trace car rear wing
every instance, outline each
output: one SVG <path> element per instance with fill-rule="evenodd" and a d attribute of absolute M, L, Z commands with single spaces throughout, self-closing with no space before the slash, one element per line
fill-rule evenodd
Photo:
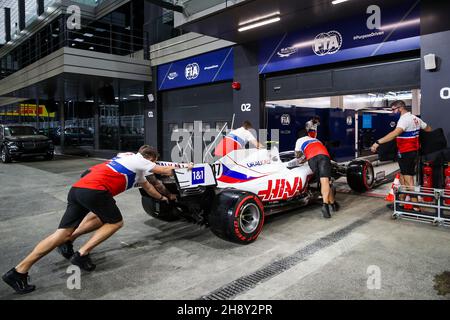
<path fill-rule="evenodd" d="M 181 194 L 185 193 L 190 194 L 198 192 L 202 192 L 206 187 L 213 187 L 217 186 L 217 183 L 214 171 L 210 164 L 197 164 L 190 170 L 186 168 L 175 168 L 174 172 L 177 186 Z"/>

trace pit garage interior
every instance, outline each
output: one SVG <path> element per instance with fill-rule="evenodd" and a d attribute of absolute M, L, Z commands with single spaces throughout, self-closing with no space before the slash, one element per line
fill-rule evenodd
<path fill-rule="evenodd" d="M 256 240 L 246 245 L 224 240 L 203 221 L 179 216 L 175 219 L 165 219 L 165 204 L 155 204 L 155 215 L 145 211 L 146 198 L 136 188 L 115 197 L 125 223 L 121 230 L 91 253 L 91 258 L 97 265 L 95 272 L 82 272 L 80 289 L 68 286 L 70 263 L 55 250 L 39 262 L 30 272 L 31 281 L 38 289 L 29 295 L 16 295 L 4 283 L 0 283 L 0 300 L 232 300 L 236 301 L 269 300 L 450 300 L 450 231 L 448 224 L 422 223 L 417 219 L 395 219 L 385 200 L 399 167 L 394 161 L 380 161 L 369 150 L 372 143 L 395 128 L 398 118 L 390 110 L 390 102 L 403 99 L 412 112 L 437 128 L 442 128 L 449 139 L 448 102 L 438 98 L 436 89 L 448 81 L 450 54 L 449 40 L 450 25 L 431 33 L 425 13 L 432 12 L 439 16 L 446 10 L 423 7 L 421 44 L 402 52 L 308 66 L 294 66 L 290 68 L 265 68 L 255 48 L 272 36 L 280 41 L 279 35 L 299 29 L 298 20 L 303 19 L 302 27 L 314 28 L 336 17 L 343 20 L 365 10 L 372 1 L 359 1 L 356 5 L 332 7 L 329 0 L 285 1 L 237 1 L 231 6 L 192 16 L 178 26 L 186 32 L 195 32 L 235 43 L 205 53 L 181 36 L 160 45 L 161 50 L 177 57 L 174 61 L 152 62 L 152 82 L 115 80 L 86 76 L 96 93 L 103 81 L 110 80 L 118 97 L 113 104 L 104 104 L 101 97 L 76 95 L 70 116 L 71 104 L 59 105 L 55 116 L 60 123 L 73 120 L 81 127 L 84 120 L 95 121 L 94 132 L 87 143 L 77 143 L 72 149 L 104 149 L 107 155 L 120 151 L 132 151 L 143 142 L 157 147 L 163 161 L 170 161 L 175 156 L 199 163 L 206 159 L 172 136 L 183 131 L 236 128 L 245 120 L 251 120 L 257 129 L 279 130 L 279 135 L 266 137 L 281 152 L 292 151 L 298 130 L 313 116 L 321 116 L 317 139 L 324 141 L 336 163 L 345 167 L 357 158 L 369 161 L 374 165 L 374 178 L 384 182 L 365 193 L 354 192 L 349 186 L 344 174 L 334 182 L 337 189 L 336 198 L 342 208 L 329 219 L 322 218 L 320 199 L 304 206 L 267 216 Z M 55 230 L 67 204 L 67 195 L 72 185 L 87 168 L 103 163 L 108 159 L 99 153 L 94 157 L 58 153 L 53 161 L 30 159 L 0 165 L 0 252 L 0 273 L 6 272 L 26 255 L 38 241 Z M 286 23 L 248 33 L 235 30 L 239 20 L 244 20 L 279 9 Z M 424 70 L 423 55 L 431 52 L 440 56 L 441 69 L 431 72 Z M 201 81 L 193 78 L 192 67 L 197 62 L 202 72 L 212 72 Z M 64 75 L 66 79 L 83 93 L 82 78 Z M 102 125 L 118 127 L 111 134 L 102 137 Z M 395 1 L 374 1 L 381 7 L 394 8 Z M 85 235 L 74 241 L 76 251 L 89 236 Z M 206 148 L 216 137 L 195 141 Z M 134 130 L 128 135 L 120 129 L 121 122 Z M 251 109 L 243 113 L 242 105 L 252 105 Z M 200 64 L 202 54 L 206 57 L 207 65 Z M 64 107 L 68 118 L 60 117 Z M 251 150 L 249 158 L 261 151 Z"/>

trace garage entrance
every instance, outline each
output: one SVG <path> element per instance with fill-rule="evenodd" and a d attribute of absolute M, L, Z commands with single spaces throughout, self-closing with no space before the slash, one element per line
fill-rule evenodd
<path fill-rule="evenodd" d="M 306 123 L 314 116 L 320 116 L 321 124 L 318 129 L 318 138 L 326 144 L 335 160 L 341 162 L 370 154 L 370 147 L 372 143 L 392 130 L 395 126 L 398 118 L 391 113 L 388 107 L 391 102 L 399 99 L 404 100 L 414 114 L 420 115 L 420 58 L 399 61 L 350 67 L 272 77 L 268 77 L 265 82 L 266 87 L 265 120 L 267 129 L 278 129 L 280 136 L 280 151 L 292 150 L 295 144 L 298 130 L 304 128 Z"/>
<path fill-rule="evenodd" d="M 162 159 L 171 159 L 172 150 L 176 148 L 179 153 L 193 159 L 193 147 L 194 139 L 188 143 L 182 141 L 182 138 L 179 139 L 177 134 L 180 129 L 188 130 L 191 134 L 194 130 L 194 121 L 202 121 L 202 131 L 213 129 L 221 130 L 226 123 L 230 128 L 233 115 L 233 91 L 230 82 L 223 82 L 208 85 L 165 91 L 161 93 L 162 106 L 163 110 L 162 115 L 162 140 Z M 202 141 L 208 145 L 210 141 Z"/>

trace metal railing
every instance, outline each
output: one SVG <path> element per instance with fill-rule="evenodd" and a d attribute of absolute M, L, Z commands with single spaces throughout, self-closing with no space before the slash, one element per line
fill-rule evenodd
<path fill-rule="evenodd" d="M 401 186 L 394 190 L 395 197 L 394 204 L 394 211 L 392 215 L 393 219 L 400 218 L 423 222 L 431 223 L 435 225 L 450 226 L 450 191 L 446 190 L 421 187 L 411 187 Z M 411 201 L 411 199 L 416 199 L 417 201 Z"/>

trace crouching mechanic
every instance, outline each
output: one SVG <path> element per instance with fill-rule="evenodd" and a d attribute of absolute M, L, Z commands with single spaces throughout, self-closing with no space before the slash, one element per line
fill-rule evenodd
<path fill-rule="evenodd" d="M 320 181 L 321 187 L 321 192 L 323 199 L 322 213 L 324 218 L 328 219 L 331 218 L 330 209 L 336 213 L 339 209 L 339 204 L 335 200 L 331 187 L 331 165 L 330 156 L 327 149 L 319 140 L 309 137 L 305 128 L 299 131 L 298 137 L 299 138 L 296 143 L 295 150 L 296 156 L 299 162 L 304 162 L 306 158 L 311 169 Z"/>
<path fill-rule="evenodd" d="M 28 283 L 28 272 L 35 263 L 57 247 L 63 248 L 60 252 L 73 264 L 87 271 L 93 271 L 96 267 L 90 259 L 90 252 L 120 229 L 123 225 L 122 215 L 113 197 L 133 187 L 141 186 L 151 197 L 164 201 L 169 201 L 166 197 L 160 194 L 145 178 L 148 174 L 153 173 L 169 176 L 173 174 L 173 168 L 155 165 L 158 156 L 157 152 L 150 146 L 142 146 L 138 153 L 117 158 L 93 167 L 77 182 L 73 185 L 68 195 L 68 205 L 57 230 L 39 243 L 27 257 L 14 268 L 3 275 L 2 279 L 18 293 L 23 294 L 35 291 L 35 286 Z M 69 243 L 82 234 L 95 231 L 92 236 L 76 253 L 70 252 Z"/>

